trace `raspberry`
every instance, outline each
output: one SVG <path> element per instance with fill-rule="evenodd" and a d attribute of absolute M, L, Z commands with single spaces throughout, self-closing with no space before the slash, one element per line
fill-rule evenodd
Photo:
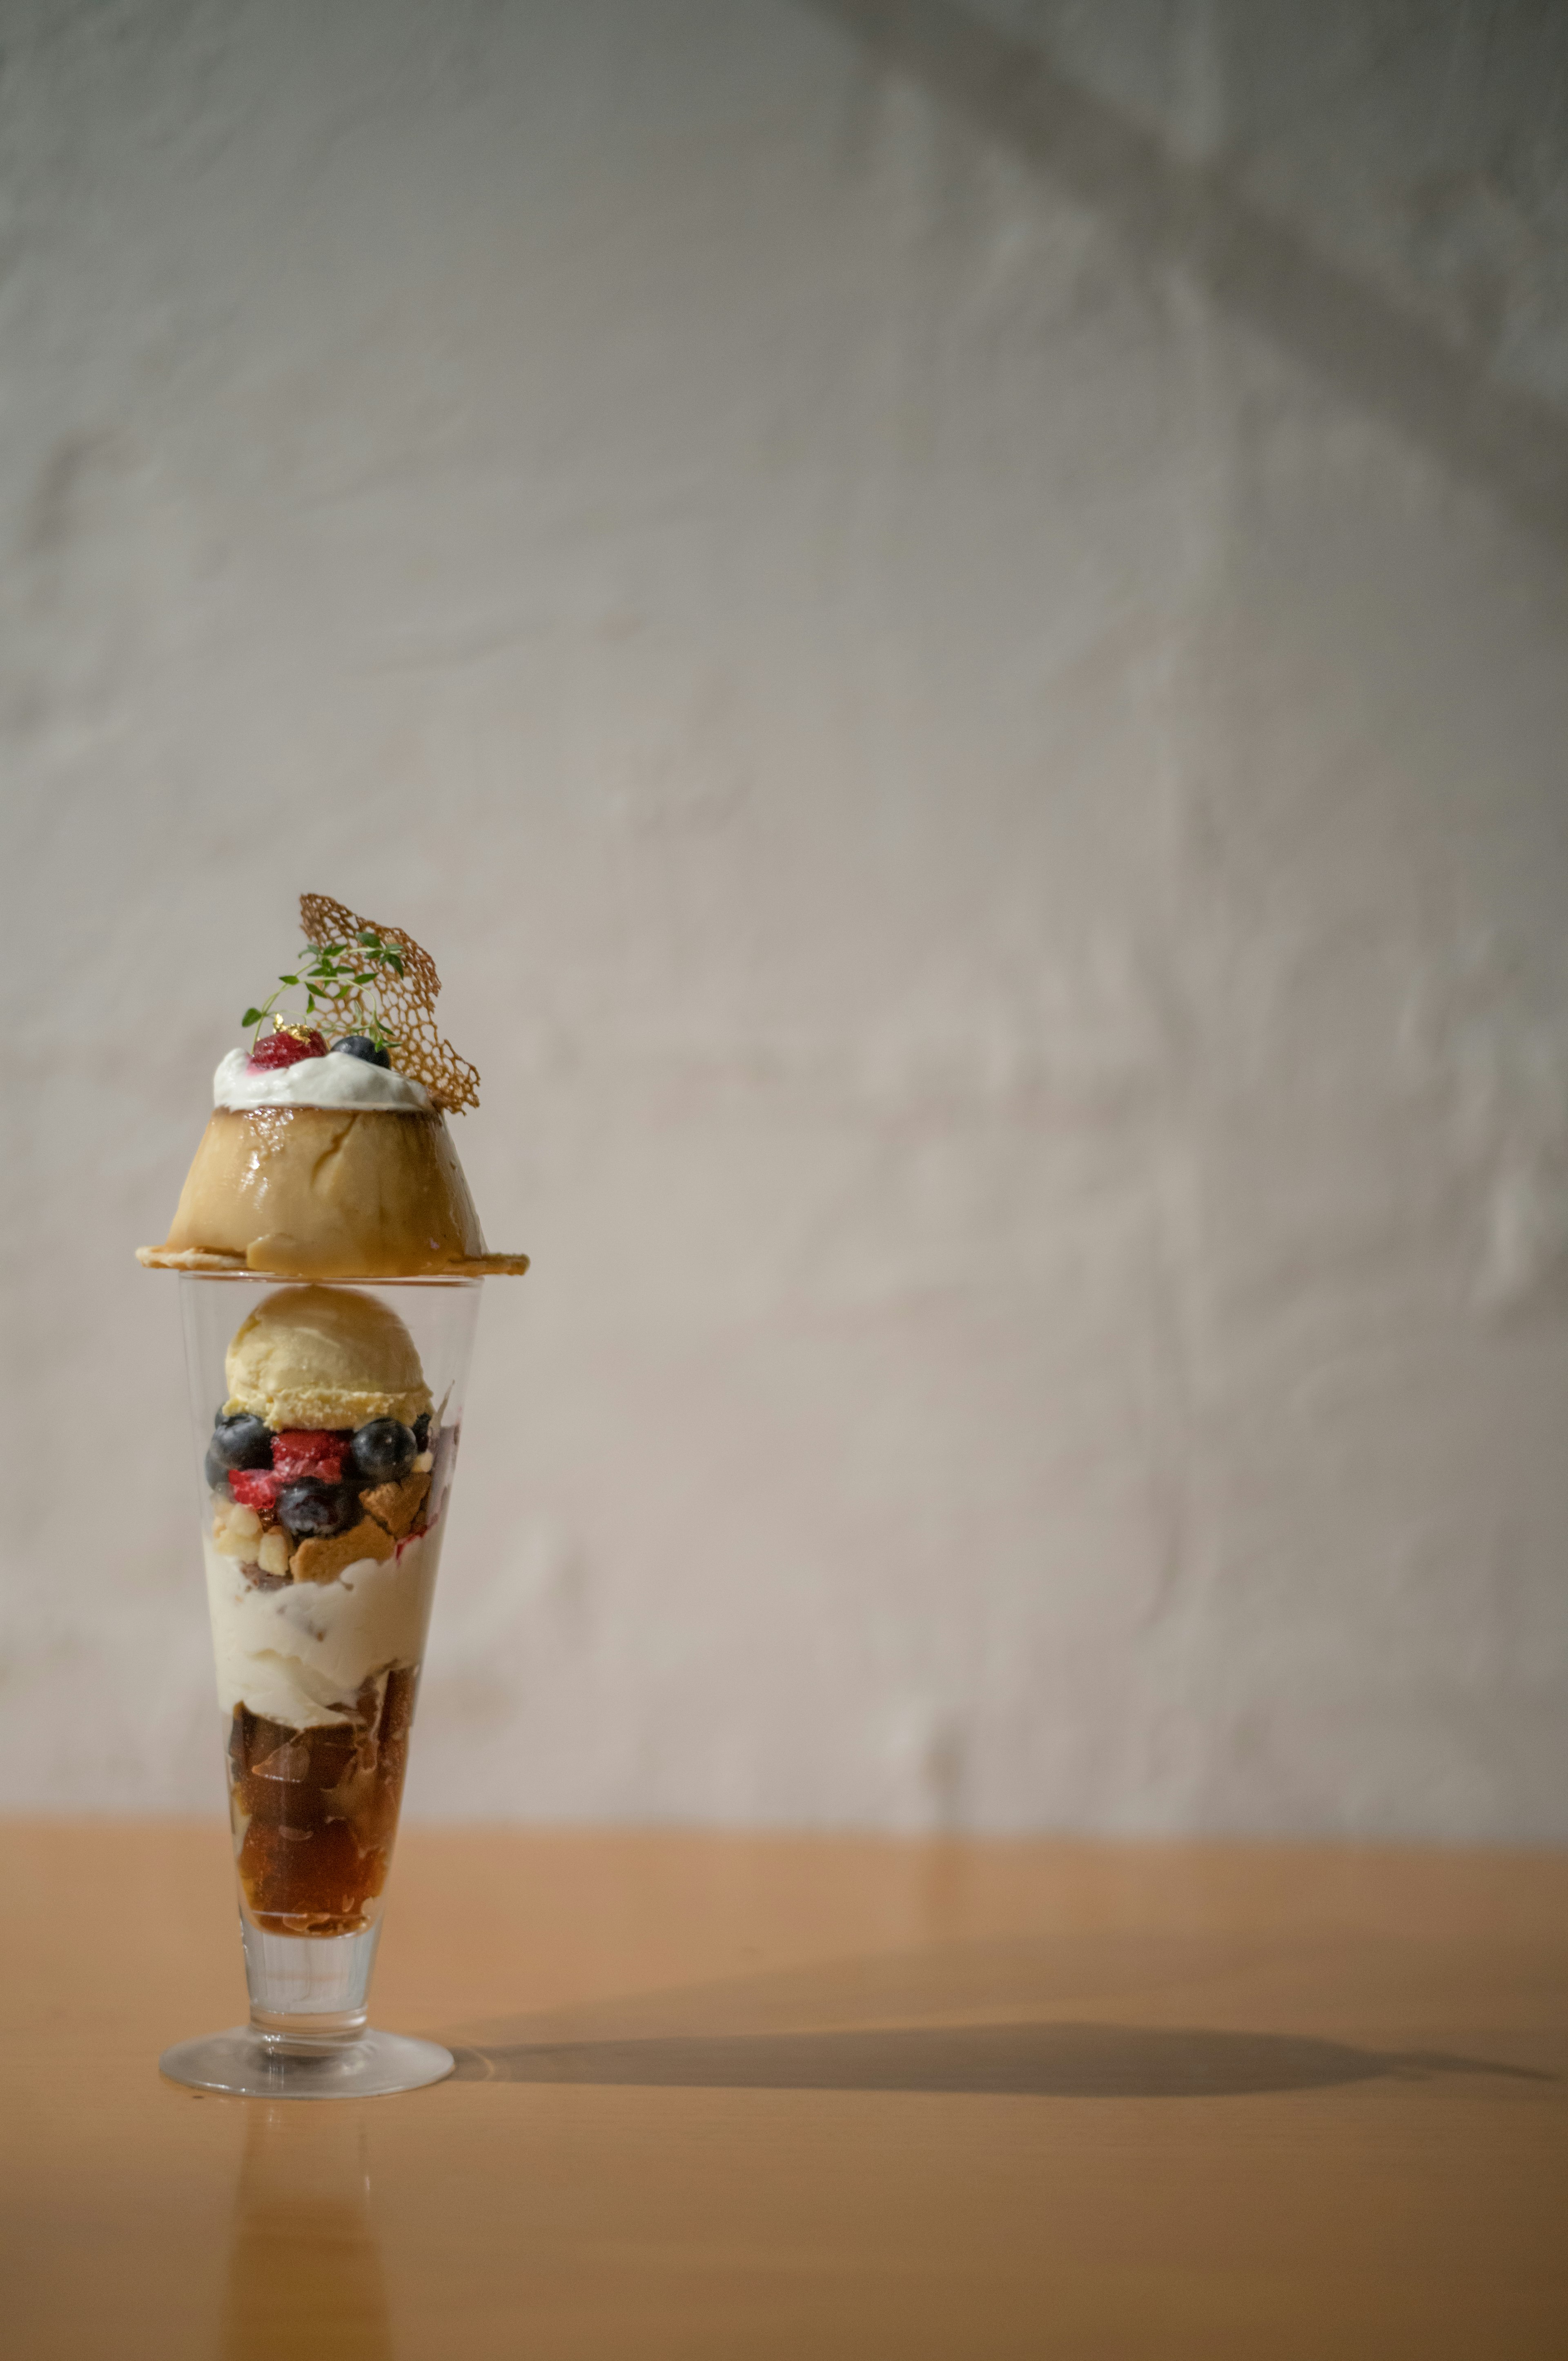
<path fill-rule="evenodd" d="M 277 1496 L 290 1478 L 272 1470 L 230 1470 L 228 1480 L 230 1494 L 236 1502 L 252 1509 L 264 1517 L 273 1515 Z"/>
<path fill-rule="evenodd" d="M 308 1477 L 334 1484 L 340 1481 L 349 1437 L 331 1431 L 291 1430 L 279 1433 L 273 1439 L 273 1470 L 285 1484 Z"/>
<path fill-rule="evenodd" d="M 260 1041 L 251 1052 L 248 1063 L 253 1068 L 267 1070 L 286 1068 L 304 1060 L 325 1056 L 327 1048 L 320 1032 L 312 1031 L 302 1042 L 290 1032 L 279 1031 Z"/>
<path fill-rule="evenodd" d="M 272 1443 L 273 1461 L 270 1468 L 229 1470 L 229 1489 L 232 1499 L 269 1519 L 275 1515 L 278 1498 L 286 1487 L 303 1478 L 314 1478 L 334 1485 L 339 1484 L 349 1441 L 347 1434 L 323 1430 L 290 1430 L 276 1433 Z"/>

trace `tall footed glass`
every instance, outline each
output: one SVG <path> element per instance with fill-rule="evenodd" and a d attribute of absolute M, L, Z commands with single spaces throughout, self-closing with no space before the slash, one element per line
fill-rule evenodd
<path fill-rule="evenodd" d="M 367 2011 L 481 1290 L 477 1278 L 286 1284 L 249 1274 L 183 1272 L 181 1280 L 202 1504 L 203 1543 L 227 1770 L 250 2024 L 176 2046 L 159 2060 L 166 2076 L 196 2087 L 270 2097 L 360 2096 L 420 2088 L 453 2070 L 444 2048 L 368 2027 Z"/>

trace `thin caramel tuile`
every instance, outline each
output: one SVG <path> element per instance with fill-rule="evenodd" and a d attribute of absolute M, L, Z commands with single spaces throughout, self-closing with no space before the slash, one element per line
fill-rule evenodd
<path fill-rule="evenodd" d="M 405 972 L 382 970 L 377 977 L 377 998 L 382 1020 L 397 1040 L 396 1065 L 424 1086 L 435 1106 L 450 1114 L 478 1106 L 479 1072 L 470 1062 L 460 1059 L 438 1031 L 434 1019 L 434 1004 L 442 986 L 432 957 L 405 930 L 358 916 L 328 896 L 306 894 L 301 896 L 301 922 L 305 939 L 318 949 L 340 947 L 352 957 L 361 930 L 370 929 L 400 951 Z M 345 983 L 334 994 L 323 994 L 318 984 L 317 1000 L 326 998 L 333 1019 L 348 1029 L 367 1023 L 372 1011 L 357 987 Z"/>

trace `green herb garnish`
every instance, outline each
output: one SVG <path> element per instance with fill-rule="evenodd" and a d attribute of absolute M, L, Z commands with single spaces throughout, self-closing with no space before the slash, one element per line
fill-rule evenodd
<path fill-rule="evenodd" d="M 388 1022 L 381 1003 L 381 987 L 389 975 L 405 975 L 404 955 L 371 927 L 360 927 L 350 939 L 304 947 L 299 972 L 281 974 L 272 994 L 258 1006 L 247 1007 L 240 1023 L 247 1029 L 254 1028 L 252 1049 L 269 1016 L 278 1028 L 322 1016 L 339 1032 L 361 1032 L 389 1055 L 399 1047 L 399 1036 Z M 303 1020 L 279 1005 L 286 994 L 303 991 L 305 1000 Z"/>

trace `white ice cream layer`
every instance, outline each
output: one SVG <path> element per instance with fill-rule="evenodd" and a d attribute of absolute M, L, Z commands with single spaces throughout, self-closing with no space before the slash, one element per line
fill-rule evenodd
<path fill-rule="evenodd" d="M 426 1111 L 432 1103 L 422 1084 L 408 1076 L 343 1051 L 330 1051 L 323 1057 L 302 1059 L 285 1068 L 252 1070 L 246 1049 L 229 1051 L 217 1067 L 214 1082 L 214 1107 L 228 1110 L 247 1110 L 276 1104 L 333 1108 Z"/>
<path fill-rule="evenodd" d="M 240 1702 L 259 1716 L 296 1730 L 350 1720 L 348 1706 L 366 1678 L 390 1666 L 416 1666 L 422 1657 L 440 1549 L 440 1527 L 405 1543 L 397 1559 L 355 1563 L 329 1584 L 304 1582 L 261 1589 L 247 1582 L 236 1560 L 219 1555 L 208 1538 L 205 1548 L 208 1592 L 220 1708 L 227 1717 Z"/>

